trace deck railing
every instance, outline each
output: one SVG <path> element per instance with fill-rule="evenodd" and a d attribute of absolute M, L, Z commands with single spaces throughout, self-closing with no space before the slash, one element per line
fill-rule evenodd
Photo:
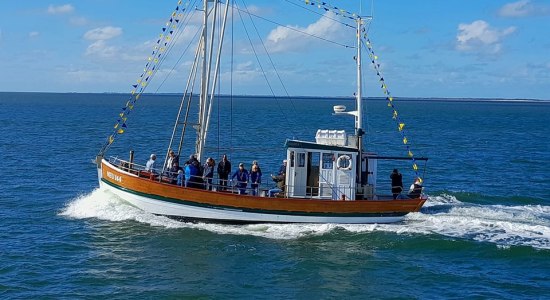
<path fill-rule="evenodd" d="M 204 176 L 192 176 L 187 182 L 187 188 L 208 189 L 213 191 L 237 194 L 254 195 L 265 197 L 271 196 L 277 198 L 290 198 L 288 191 L 293 190 L 293 186 L 285 185 L 282 190 L 274 186 L 268 186 L 267 183 L 260 183 L 257 189 L 253 189 L 248 181 L 245 187 L 239 187 L 239 181 L 228 179 L 226 185 L 222 184 L 222 180 L 218 177 L 214 177 L 211 184 L 206 184 Z M 171 184 L 178 185 L 177 174 L 166 170 L 161 174 L 157 172 L 145 171 L 145 166 L 124 160 L 117 157 L 111 156 L 107 161 L 112 165 L 117 168 L 140 177 L 145 178 L 167 184 Z M 314 186 L 306 186 L 305 194 L 298 197 L 300 198 L 330 200 L 336 197 L 332 195 L 352 195 L 353 187 L 344 187 L 328 186 L 324 187 Z M 393 195 L 389 193 L 387 194 L 374 194 L 372 200 L 393 200 Z M 408 199 L 406 190 L 398 196 L 398 199 Z M 340 197 L 334 200 L 345 200 L 349 201 L 354 199 Z M 182 180 L 180 186 L 185 187 L 185 180 Z"/>

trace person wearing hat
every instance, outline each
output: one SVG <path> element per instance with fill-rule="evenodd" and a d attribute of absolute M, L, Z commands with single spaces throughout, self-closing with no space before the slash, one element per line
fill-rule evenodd
<path fill-rule="evenodd" d="M 249 178 L 249 174 L 247 170 L 245 168 L 243 163 L 239 163 L 239 165 L 238 170 L 236 170 L 232 177 L 232 180 L 237 179 L 237 181 L 235 185 L 239 190 L 239 194 L 244 195 L 242 194 L 246 194 L 246 189 L 248 182 Z"/>
<path fill-rule="evenodd" d="M 284 182 L 286 178 L 286 171 L 287 161 L 286 159 L 282 161 L 283 163 L 280 167 L 278 174 L 276 176 L 272 175 L 271 176 L 273 180 L 273 181 L 277 182 L 278 187 L 281 188 L 284 186 Z"/>
<path fill-rule="evenodd" d="M 422 179 L 419 177 L 417 177 L 414 182 L 410 187 L 408 195 L 409 198 L 416 198 L 420 197 L 423 188 L 422 185 Z"/>
<path fill-rule="evenodd" d="M 155 154 L 151 154 L 149 159 L 146 164 L 145 171 L 148 171 L 152 173 L 156 173 L 156 168 L 155 164 L 156 160 L 156 156 Z"/>

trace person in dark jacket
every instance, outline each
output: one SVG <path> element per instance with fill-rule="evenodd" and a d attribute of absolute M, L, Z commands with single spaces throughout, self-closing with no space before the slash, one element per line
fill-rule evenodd
<path fill-rule="evenodd" d="M 409 198 L 414 198 L 412 199 L 419 198 L 421 195 L 423 187 L 422 186 L 422 182 L 421 178 L 417 177 L 415 180 L 415 181 L 410 187 L 408 195 Z"/>
<path fill-rule="evenodd" d="M 212 183 L 213 179 L 215 162 L 213 158 L 209 157 L 204 165 L 203 170 L 203 179 L 205 186 L 206 189 L 211 191 L 212 189 Z"/>
<path fill-rule="evenodd" d="M 219 181 L 220 189 L 221 190 L 226 190 L 227 188 L 227 183 L 229 175 L 231 172 L 231 164 L 226 155 L 224 154 L 220 162 L 217 167 L 217 172 L 219 177 L 220 183 Z"/>
<path fill-rule="evenodd" d="M 250 178 L 252 190 L 252 195 L 256 196 L 257 194 L 258 196 L 258 188 L 261 182 L 262 173 L 260 168 L 256 161 L 254 161 L 250 173 Z"/>
<path fill-rule="evenodd" d="M 399 170 L 395 169 L 394 169 L 390 176 L 392 182 L 392 186 L 391 191 L 392 191 L 393 199 L 397 199 L 398 195 L 403 191 L 402 174 L 397 171 Z"/>
<path fill-rule="evenodd" d="M 249 174 L 247 170 L 244 168 L 244 164 L 240 162 L 238 170 L 233 174 L 232 179 L 236 178 L 237 182 L 236 181 L 236 186 L 239 190 L 239 194 L 244 195 L 242 194 L 246 194 L 246 189 L 248 182 L 249 178 Z"/>

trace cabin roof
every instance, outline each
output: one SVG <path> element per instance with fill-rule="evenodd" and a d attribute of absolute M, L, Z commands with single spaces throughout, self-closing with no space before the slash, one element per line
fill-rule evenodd
<path fill-rule="evenodd" d="M 294 140 L 287 140 L 285 143 L 285 147 L 288 148 L 312 149 L 317 150 L 338 151 L 353 152 L 358 152 L 358 149 L 354 148 L 355 147 L 350 147 L 331 145 L 320 144 L 313 142 L 302 141 Z"/>

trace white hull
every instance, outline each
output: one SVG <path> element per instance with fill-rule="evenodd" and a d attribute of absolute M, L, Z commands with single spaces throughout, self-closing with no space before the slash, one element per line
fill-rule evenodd
<path fill-rule="evenodd" d="M 403 216 L 373 217 L 335 217 L 309 216 L 274 214 L 246 212 L 238 210 L 233 210 L 218 208 L 211 208 L 199 207 L 182 204 L 177 204 L 145 197 L 121 190 L 104 183 L 100 181 L 100 188 L 111 192 L 133 205 L 147 212 L 159 215 L 163 215 L 173 217 L 194 219 L 215 220 L 222 222 L 249 223 L 331 223 L 354 224 L 379 223 L 390 223 L 402 221 Z"/>

